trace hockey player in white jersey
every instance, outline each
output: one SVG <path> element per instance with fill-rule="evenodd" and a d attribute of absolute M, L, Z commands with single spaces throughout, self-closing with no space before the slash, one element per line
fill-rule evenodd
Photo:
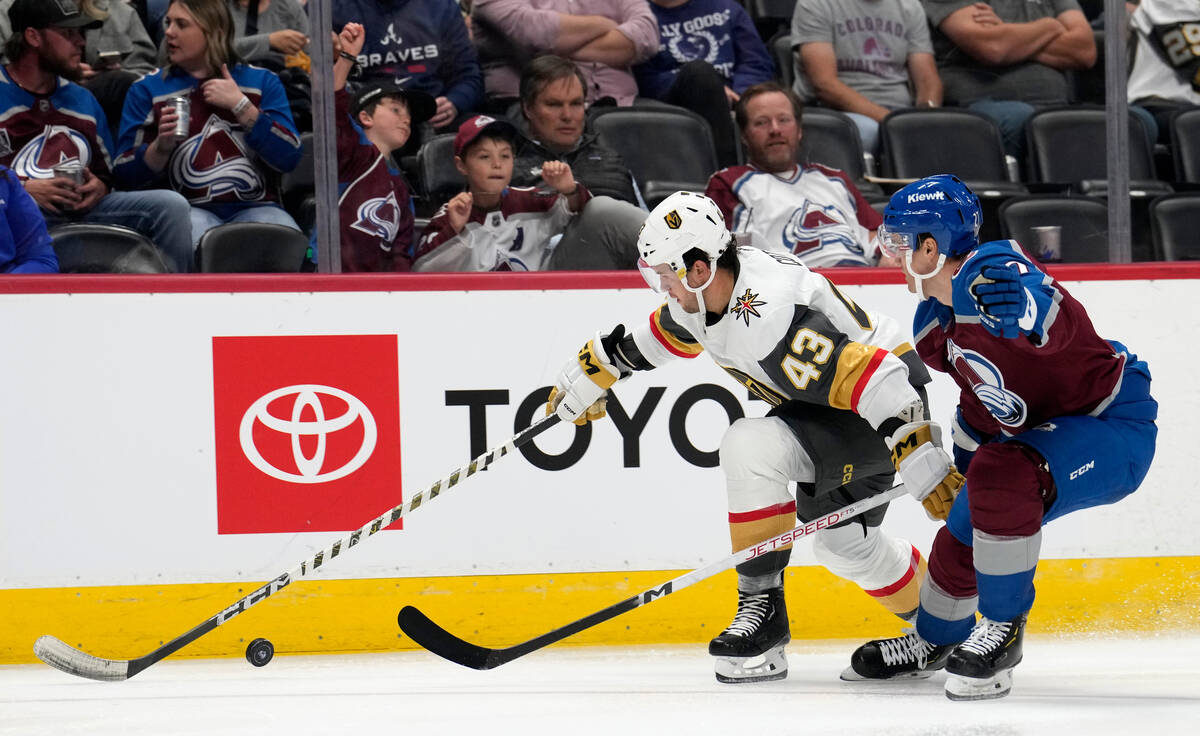
<path fill-rule="evenodd" d="M 792 255 L 735 246 L 717 204 L 702 195 L 678 191 L 649 214 L 638 239 L 639 265 L 650 286 L 670 298 L 630 332 L 622 324 L 588 342 L 559 375 L 547 408 L 578 424 L 603 417 L 607 390 L 630 374 L 708 352 L 714 361 L 773 407 L 766 417 L 737 419 L 721 440 L 720 461 L 725 475 L 732 548 L 743 549 L 792 528 L 794 515 L 807 521 L 891 488 L 896 472 L 933 517 L 944 518 L 962 481 L 940 443 L 940 430 L 928 420 L 923 387 L 931 379 L 909 342 L 892 319 L 863 310 L 824 277 L 809 270 Z M 787 547 L 738 566 L 738 609 L 731 624 L 708 645 L 722 683 L 783 679 L 788 671 L 784 648 L 790 639 L 782 576 L 791 553 Z M 880 531 L 885 506 L 816 533 L 814 540 L 815 557 L 830 571 L 857 584 L 895 615 L 909 620 L 915 612 L 926 563 L 913 545 Z"/>

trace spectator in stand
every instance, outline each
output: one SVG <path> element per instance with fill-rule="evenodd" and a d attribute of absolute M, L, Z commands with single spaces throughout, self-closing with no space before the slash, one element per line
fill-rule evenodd
<path fill-rule="evenodd" d="M 303 53 L 309 42 L 309 24 L 307 13 L 297 0 L 256 0 L 252 6 L 250 0 L 231 0 L 231 12 L 235 28 L 234 50 L 247 62 L 276 70 L 289 66 L 289 60 Z"/>
<path fill-rule="evenodd" d="M 660 34 L 660 49 L 656 55 L 634 68 L 640 95 L 690 109 L 706 119 L 712 129 L 720 166 L 730 166 L 737 162 L 736 141 L 730 109 L 742 91 L 754 84 L 771 80 L 775 75 L 774 62 L 748 14 L 742 6 L 733 0 L 652 0 L 651 8 L 657 20 Z"/>
<path fill-rule="evenodd" d="M 526 68 L 522 76 L 520 94 L 525 139 L 519 143 L 513 181 L 517 186 L 541 186 L 541 165 L 548 160 L 561 160 L 570 165 L 577 180 L 583 182 L 593 194 L 612 198 L 638 206 L 642 204 L 635 180 L 619 153 L 599 143 L 597 136 L 586 128 L 585 82 L 581 71 L 573 62 L 558 56 L 547 55 L 535 58 Z M 637 217 L 644 220 L 645 212 L 630 213 L 629 217 Z"/>
<path fill-rule="evenodd" d="M 363 85 L 352 100 L 345 88 L 346 82 L 365 40 L 365 31 L 360 24 L 348 23 L 335 38 L 334 93 L 338 162 L 341 271 L 410 271 L 414 221 L 410 191 L 401 170 L 392 157 L 392 152 L 403 147 L 411 135 L 412 128 L 432 116 L 436 106 L 433 98 L 422 92 L 399 89 L 387 81 Z"/>
<path fill-rule="evenodd" d="M 59 271 L 58 263 L 45 222 L 36 203 L 25 190 L 17 176 L 7 167 L 0 166 L 0 273 L 9 274 L 55 273 Z"/>
<path fill-rule="evenodd" d="M 1001 131 L 1007 153 L 1024 162 L 1026 122 L 1039 107 L 1068 104 L 1070 96 L 1066 70 L 1091 68 L 1097 58 L 1093 32 L 1077 0 L 1041 0 L 1035 3 L 1024 0 L 921 0 L 929 23 L 934 29 L 932 37 L 935 55 L 944 87 L 945 103 L 973 109 L 996 121 Z"/>
<path fill-rule="evenodd" d="M 476 52 L 457 4 L 448 0 L 338 0 L 332 7 L 334 30 L 342 29 L 348 22 L 360 23 L 368 30 L 363 49 L 358 58 L 364 81 L 378 81 L 385 77 L 397 87 L 425 92 L 435 99 L 437 107 L 430 124 L 438 130 L 454 129 L 477 109 L 483 98 L 483 81 Z"/>
<path fill-rule="evenodd" d="M 85 32 L 85 48 L 82 85 L 96 95 L 111 126 L 119 126 L 124 100 L 130 86 L 141 76 L 157 68 L 157 50 L 133 7 L 123 0 L 80 0 L 81 10 L 103 20 L 102 27 Z M 114 138 L 118 131 L 113 129 Z"/>
<path fill-rule="evenodd" d="M 513 148 L 520 134 L 510 122 L 479 115 L 462 124 L 454 142 L 456 168 L 467 178 L 468 189 L 446 203 L 430 222 L 415 255 L 415 271 L 497 271 L 574 270 L 582 266 L 574 251 L 589 246 L 577 237 L 565 237 L 563 231 L 591 196 L 584 186 L 576 182 L 569 166 L 561 161 L 546 161 L 540 172 L 550 191 L 510 187 L 514 159 Z M 594 259 L 586 255 L 581 263 L 587 264 Z"/>
<path fill-rule="evenodd" d="M 1152 115 L 1157 128 L 1157 141 L 1169 145 L 1171 120 L 1180 112 L 1200 106 L 1200 5 L 1194 0 L 1141 0 L 1130 20 L 1134 48 L 1127 89 L 1129 102 L 1143 108 Z"/>
<path fill-rule="evenodd" d="M 190 271 L 192 253 L 186 219 L 187 201 L 171 191 L 112 192 L 112 140 L 105 114 L 92 94 L 71 80 L 81 77 L 84 31 L 98 27 L 100 22 L 83 12 L 73 0 L 16 0 L 7 12 L 14 32 L 6 44 L 6 56 L 11 60 L 0 72 L 0 110 L 5 110 L 0 125 L 0 164 L 10 167 L 43 212 L 49 227 L 71 221 L 125 225 L 149 237 L 178 271 Z M 79 182 L 56 174 L 56 168 L 72 164 L 78 168 Z"/>
<path fill-rule="evenodd" d="M 942 104 L 943 90 L 933 53 L 927 21 L 919 0 L 797 0 L 791 23 L 791 35 L 795 59 L 795 92 L 808 104 L 817 104 L 846 113 L 857 124 L 866 152 L 878 153 L 878 124 L 891 110 L 910 107 L 937 107 Z"/>
<path fill-rule="evenodd" d="M 142 78 L 131 87 L 123 112 L 116 175 L 135 187 L 162 183 L 183 194 L 190 203 L 192 243 L 196 243 L 206 230 L 228 222 L 265 222 L 300 229 L 280 204 L 280 175 L 296 167 L 303 152 L 282 86 L 274 72 L 240 63 L 232 47 L 234 27 L 226 0 L 173 0 L 168 9 L 164 34 L 168 63 L 162 70 Z M 179 135 L 179 116 L 172 99 L 188 98 L 190 110 L 186 129 Z"/>
<path fill-rule="evenodd" d="M 307 13 L 297 0 L 229 0 L 235 28 L 234 50 L 247 63 L 266 68 L 278 74 L 285 91 L 297 130 L 306 132 L 312 130 L 312 107 L 311 58 L 305 50 L 309 42 Z"/>
<path fill-rule="evenodd" d="M 810 267 L 897 265 L 893 259 L 880 260 L 876 232 L 882 221 L 844 172 L 818 164 L 798 164 L 796 159 L 802 134 L 801 123 L 803 104 L 792 90 L 772 81 L 747 88 L 734 109 L 749 163 L 724 169 L 711 176 L 705 192 L 724 212 L 728 229 L 762 250 L 792 252 Z"/>
<path fill-rule="evenodd" d="M 631 105 L 639 89 L 629 67 L 652 57 L 659 50 L 659 35 L 654 15 L 645 0 L 474 0 L 471 16 L 475 42 L 479 50 L 488 95 L 493 107 L 511 102 L 519 93 L 521 69 L 539 54 L 554 54 L 574 61 L 583 73 L 585 93 L 592 104 Z"/>

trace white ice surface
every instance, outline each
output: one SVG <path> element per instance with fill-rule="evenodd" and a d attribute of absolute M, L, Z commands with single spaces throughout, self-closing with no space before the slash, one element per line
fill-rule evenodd
<path fill-rule="evenodd" d="M 1200 733 L 1200 637 L 1123 640 L 1029 637 L 1010 697 L 989 702 L 955 703 L 944 698 L 942 673 L 923 683 L 843 683 L 837 679 L 856 642 L 796 642 L 789 646 L 789 677 L 783 681 L 736 686 L 717 684 L 704 646 L 553 648 L 532 654 L 491 671 L 477 673 L 423 653 L 304 656 L 278 655 L 266 668 L 256 669 L 242 659 L 167 659 L 125 682 L 101 683 L 75 678 L 39 664 L 0 666 L 0 734 L 26 736 L 113 735 L 297 736 L 311 734 L 470 734 L 477 736 L 557 734 L 719 734 L 723 736 L 783 734 L 836 734 L 1008 736 L 1072 734 L 1158 736 Z"/>

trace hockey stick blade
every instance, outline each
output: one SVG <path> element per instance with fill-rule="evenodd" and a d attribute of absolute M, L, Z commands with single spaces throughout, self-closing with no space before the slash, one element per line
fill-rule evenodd
<path fill-rule="evenodd" d="M 908 493 L 902 483 L 881 494 L 848 505 L 823 517 L 801 524 L 790 530 L 652 588 L 556 629 L 522 643 L 508 647 L 490 648 L 467 642 L 444 629 L 415 607 L 406 606 L 400 610 L 397 620 L 402 631 L 425 649 L 454 663 L 477 670 L 489 670 L 514 660 L 701 581 L 726 570 L 797 541 L 801 538 L 887 503 Z"/>
<path fill-rule="evenodd" d="M 100 681 L 119 681 L 126 680 L 177 651 L 282 589 L 298 578 L 310 574 L 332 559 L 349 550 L 466 479 L 491 465 L 495 460 L 524 445 L 560 421 L 556 414 L 551 414 L 540 419 L 505 442 L 474 459 L 467 465 L 457 469 L 400 505 L 396 506 L 302 562 L 293 570 L 283 573 L 190 630 L 143 656 L 131 660 L 107 659 L 89 654 L 53 636 L 45 635 L 38 638 L 33 647 L 34 654 L 46 664 L 69 674 Z"/>

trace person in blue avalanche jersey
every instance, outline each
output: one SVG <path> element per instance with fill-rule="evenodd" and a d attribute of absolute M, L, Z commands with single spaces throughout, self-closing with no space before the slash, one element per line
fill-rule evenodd
<path fill-rule="evenodd" d="M 909 184 L 891 196 L 880 232 L 881 246 L 902 257 L 908 288 L 921 298 L 913 321 L 918 353 L 927 366 L 950 375 L 961 389 L 953 430 L 954 460 L 966 480 L 932 546 L 914 629 L 897 638 L 871 641 L 855 650 L 843 680 L 887 680 L 924 677 L 941 668 L 947 669 L 946 696 L 954 701 L 1005 697 L 1011 689 L 1013 668 L 1021 661 L 1024 626 L 1034 600 L 1034 576 L 1044 524 L 1067 513 L 1115 502 L 1136 490 L 1146 475 L 1155 451 L 1157 402 L 1151 397 L 1149 367 L 1119 342 L 1099 338 L 1084 308 L 1014 240 L 977 242 L 981 218 L 979 200 L 958 178 L 943 173 Z M 928 472 L 937 476 L 948 469 L 930 462 Z"/>

